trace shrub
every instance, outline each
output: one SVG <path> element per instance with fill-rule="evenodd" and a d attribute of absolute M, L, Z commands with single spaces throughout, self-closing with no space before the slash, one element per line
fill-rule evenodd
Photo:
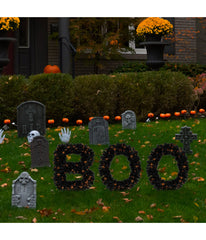
<path fill-rule="evenodd" d="M 90 116 L 98 116 L 109 115 L 113 120 L 115 115 L 119 115 L 129 109 L 135 112 L 138 120 L 145 120 L 148 112 L 154 112 L 156 115 L 162 112 L 172 112 L 186 108 L 192 108 L 194 101 L 194 96 L 192 83 L 184 74 L 167 71 L 147 71 L 149 72 L 137 73 L 125 73 L 109 75 L 96 75 L 80 76 L 76 78 L 74 82 L 75 94 L 75 108 L 76 118 L 79 117 L 87 121 Z"/>
<path fill-rule="evenodd" d="M 170 70 L 176 72 L 181 72 L 187 76 L 191 77 L 195 77 L 196 76 L 203 73 L 204 72 L 206 72 L 206 67 L 205 65 L 195 64 L 191 64 L 175 63 L 167 63 L 160 69 L 163 70 Z"/>
<path fill-rule="evenodd" d="M 199 107 L 205 108 L 206 98 L 206 73 L 201 73 L 203 74 L 199 74 L 195 77 L 191 78 L 189 76 L 189 78 L 193 84 L 195 96 L 195 101 L 194 108 L 197 109 Z"/>
<path fill-rule="evenodd" d="M 206 72 L 206 66 L 204 65 L 196 64 L 192 64 L 172 63 L 166 62 L 165 65 L 159 70 L 169 70 L 175 72 L 181 72 L 187 76 L 191 77 L 195 77 L 195 76 L 204 72 Z M 149 69 L 145 62 L 128 62 L 116 68 L 113 72 L 114 73 L 136 72 L 144 72 L 149 70 Z"/>
<path fill-rule="evenodd" d="M 42 103 L 46 106 L 46 117 L 47 119 L 51 118 L 55 119 L 55 124 L 61 124 L 62 117 L 68 117 L 70 120 L 73 113 L 73 102 L 74 96 L 73 85 L 73 81 L 72 77 L 68 74 L 60 74 L 62 73 L 55 74 L 49 73 L 51 74 L 47 74 L 39 74 L 30 76 L 28 88 L 29 88 L 29 95 L 30 99 L 27 100 L 33 100 L 38 101 Z"/>
<path fill-rule="evenodd" d="M 8 119 L 7 118 L 11 119 L 11 121 L 16 121 L 17 106 L 26 100 L 28 96 L 27 90 L 27 80 L 24 76 L 20 75 L 6 76 L 2 75 L 0 78 L 0 122 L 2 123 L 4 119 Z"/>
<path fill-rule="evenodd" d="M 79 118 L 87 122 L 89 117 L 103 117 L 104 115 L 108 115 L 112 118 L 114 117 L 114 113 L 116 104 L 115 100 L 116 88 L 115 83 L 106 75 L 86 75 L 82 76 L 75 77 L 74 84 L 74 90 L 75 94 L 74 105 L 75 115 L 76 119 Z"/>
<path fill-rule="evenodd" d="M 117 88 L 117 104 L 118 108 L 121 113 L 128 109 L 135 111 L 138 120 L 144 120 L 148 112 L 153 112 L 156 116 L 162 112 L 173 112 L 179 110 L 183 108 L 191 108 L 194 102 L 193 87 L 190 80 L 186 76 L 181 73 L 177 73 L 168 71 L 147 71 L 149 72 L 137 73 L 117 74 L 115 76 Z"/>
<path fill-rule="evenodd" d="M 115 116 L 120 115 L 127 110 L 133 110 L 136 114 L 138 120 L 146 120 L 148 112 L 153 112 L 156 116 L 163 112 L 173 112 L 178 111 L 184 108 L 190 109 L 194 103 L 194 87 L 191 80 L 186 76 L 180 72 L 162 71 L 146 71 L 148 72 L 130 73 L 121 73 L 110 75 L 91 75 L 77 76 L 74 81 L 70 75 L 61 73 L 55 74 L 45 74 L 31 75 L 28 80 L 22 76 L 2 76 L 0 79 L 0 85 L 1 123 L 4 119 L 9 118 L 13 121 L 16 121 L 16 109 L 19 104 L 25 101 L 32 100 L 38 101 L 42 103 L 46 106 L 46 119 L 55 119 L 55 125 L 62 125 L 62 117 L 70 118 L 70 124 L 75 124 L 77 119 L 82 119 L 86 125 L 90 117 L 109 115 L 111 120 L 114 121 Z"/>
<path fill-rule="evenodd" d="M 137 118 L 143 118 L 139 116 L 145 116 L 143 115 L 147 114 L 147 109 L 151 109 L 153 105 L 153 96 L 152 92 L 154 91 L 153 87 L 154 86 L 143 81 L 142 77 L 140 76 L 136 73 L 125 73 L 123 74 L 116 74 L 114 79 L 117 87 L 116 100 L 116 115 L 120 115 L 122 113 L 127 110 L 131 110 L 133 111 L 137 114 Z"/>
<path fill-rule="evenodd" d="M 147 66 L 145 62 L 128 62 L 116 68 L 113 72 L 114 73 L 119 73 L 134 72 L 142 72 L 149 71 L 149 67 Z"/>

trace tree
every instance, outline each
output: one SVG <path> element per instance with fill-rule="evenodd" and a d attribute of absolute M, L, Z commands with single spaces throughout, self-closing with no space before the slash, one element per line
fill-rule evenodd
<path fill-rule="evenodd" d="M 87 53 L 88 59 L 92 60 L 94 64 L 94 72 L 98 73 L 101 66 L 100 61 L 101 58 L 108 59 L 121 57 L 121 52 L 127 51 L 131 52 L 135 50 L 129 47 L 129 41 L 133 40 L 134 41 L 136 37 L 136 28 L 139 23 L 144 19 L 142 18 L 70 18 L 70 34 L 71 42 L 75 47 L 79 54 L 83 53 Z M 133 27 L 131 30 L 131 25 Z"/>

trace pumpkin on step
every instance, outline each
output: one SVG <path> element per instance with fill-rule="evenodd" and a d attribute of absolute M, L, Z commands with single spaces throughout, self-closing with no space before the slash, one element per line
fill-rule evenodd
<path fill-rule="evenodd" d="M 56 65 L 47 65 L 44 69 L 44 73 L 60 73 L 61 72 L 59 67 Z"/>

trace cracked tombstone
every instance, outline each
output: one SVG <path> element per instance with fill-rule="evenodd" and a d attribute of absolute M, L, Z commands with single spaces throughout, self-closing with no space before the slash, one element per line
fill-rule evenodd
<path fill-rule="evenodd" d="M 45 137 L 43 136 L 38 136 L 34 137 L 30 145 L 31 151 L 31 168 L 42 167 L 49 166 L 50 168 L 49 153 L 49 144 Z"/>
<path fill-rule="evenodd" d="M 136 117 L 135 113 L 131 110 L 129 110 L 125 111 L 121 116 L 122 116 L 122 129 L 136 129 Z"/>
<path fill-rule="evenodd" d="M 35 101 L 26 101 L 28 102 L 21 103 L 17 108 L 17 123 L 18 137 L 26 137 L 30 131 L 35 130 L 39 131 L 41 135 L 44 135 L 46 130 L 46 122 L 45 105 L 42 104 L 42 103 Z"/>
<path fill-rule="evenodd" d="M 12 187 L 12 206 L 21 207 L 37 208 L 36 207 L 36 180 L 33 180 L 30 175 L 26 172 L 22 172 L 19 177 L 15 180 L 13 180 Z"/>
<path fill-rule="evenodd" d="M 90 144 L 94 144 L 95 145 L 99 144 L 104 145 L 109 144 L 109 136 L 108 127 L 108 123 L 104 118 L 100 117 L 95 117 L 90 121 L 88 125 L 89 129 L 89 138 Z"/>
<path fill-rule="evenodd" d="M 192 141 L 197 139 L 197 134 L 193 134 L 191 130 L 190 130 L 191 128 L 187 126 L 185 126 L 181 128 L 180 134 L 175 134 L 175 138 L 176 140 L 180 140 L 183 145 L 183 150 L 188 154 L 192 154 L 193 152 L 190 148 L 190 143 L 192 143 Z"/>

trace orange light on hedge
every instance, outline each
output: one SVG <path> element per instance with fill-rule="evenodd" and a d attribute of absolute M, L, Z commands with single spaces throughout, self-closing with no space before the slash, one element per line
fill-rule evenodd
<path fill-rule="evenodd" d="M 165 114 L 163 113 L 161 113 L 160 116 L 161 118 L 165 118 Z"/>
<path fill-rule="evenodd" d="M 176 112 L 173 114 L 177 117 L 180 116 L 180 112 Z"/>
<path fill-rule="evenodd" d="M 166 113 L 165 116 L 167 118 L 171 117 L 171 113 Z"/>
<path fill-rule="evenodd" d="M 122 120 L 121 119 L 121 116 L 115 116 L 115 120 L 118 121 Z"/>
<path fill-rule="evenodd" d="M 48 124 L 54 124 L 54 119 L 49 119 L 48 122 Z"/>
<path fill-rule="evenodd" d="M 196 111 L 195 110 L 191 110 L 190 113 L 191 115 L 195 115 L 196 113 Z"/>
<path fill-rule="evenodd" d="M 89 117 L 89 121 L 90 121 L 95 117 Z"/>
<path fill-rule="evenodd" d="M 106 120 L 109 120 L 111 118 L 107 115 L 106 114 L 103 118 Z"/>
<path fill-rule="evenodd" d="M 200 114 L 201 113 L 205 113 L 205 109 L 201 109 L 203 108 L 199 109 Z"/>
<path fill-rule="evenodd" d="M 77 121 L 76 119 L 76 124 L 79 125 L 80 125 L 84 122 L 82 120 L 78 119 Z"/>
<path fill-rule="evenodd" d="M 183 109 L 185 110 L 181 110 L 181 114 L 183 114 L 183 115 L 187 113 L 187 110 Z"/>
<path fill-rule="evenodd" d="M 5 119 L 4 122 L 4 124 L 10 124 L 11 123 L 10 119 Z"/>
<path fill-rule="evenodd" d="M 150 112 L 149 114 L 148 112 L 148 117 L 151 118 L 155 117 L 154 116 L 154 114 Z"/>
<path fill-rule="evenodd" d="M 62 122 L 67 123 L 69 122 L 69 119 L 67 118 L 62 118 Z"/>

